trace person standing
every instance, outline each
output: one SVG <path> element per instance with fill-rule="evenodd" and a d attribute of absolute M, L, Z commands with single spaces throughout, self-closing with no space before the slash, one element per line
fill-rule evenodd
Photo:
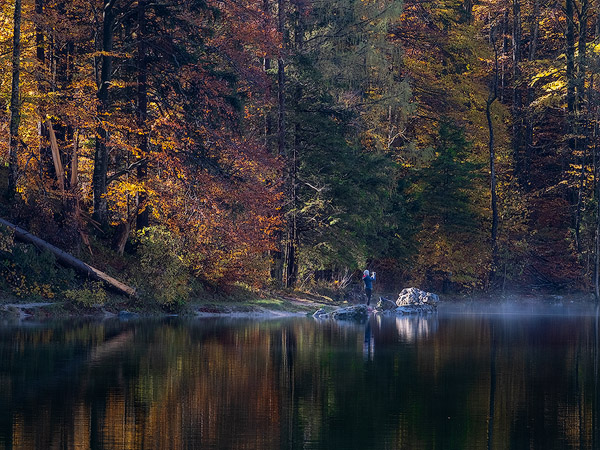
<path fill-rule="evenodd" d="M 372 292 L 372 285 L 376 278 L 376 273 L 374 272 L 373 271 L 370 275 L 369 270 L 365 270 L 363 274 L 363 279 L 365 286 L 365 291 L 367 298 L 367 305 L 370 305 L 371 298 Z"/>

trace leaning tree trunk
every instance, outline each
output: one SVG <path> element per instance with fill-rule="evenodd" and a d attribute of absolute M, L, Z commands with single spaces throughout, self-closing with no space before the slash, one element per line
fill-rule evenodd
<path fill-rule="evenodd" d="M 0 218 L 0 224 L 8 228 L 13 231 L 16 238 L 24 242 L 32 244 L 40 249 L 45 250 L 51 253 L 62 263 L 95 280 L 102 281 L 124 294 L 135 297 L 137 295 L 135 289 L 117 280 L 103 272 L 89 265 L 47 242 L 19 227 L 5 220 Z"/>
<path fill-rule="evenodd" d="M 15 0 L 14 17 L 14 30 L 13 41 L 12 64 L 12 80 L 10 104 L 9 146 L 9 175 L 7 197 L 11 199 L 15 197 L 18 178 L 18 163 L 19 139 L 20 107 L 19 91 L 20 73 L 21 39 L 21 0 Z"/>

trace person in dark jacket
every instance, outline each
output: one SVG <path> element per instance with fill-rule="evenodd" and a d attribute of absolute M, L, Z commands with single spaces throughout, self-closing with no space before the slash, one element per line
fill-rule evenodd
<path fill-rule="evenodd" d="M 375 280 L 376 274 L 375 272 L 369 273 L 369 270 L 365 270 L 363 274 L 363 279 L 365 286 L 365 291 L 367 298 L 367 305 L 371 305 L 370 304 L 372 292 L 372 284 Z"/>

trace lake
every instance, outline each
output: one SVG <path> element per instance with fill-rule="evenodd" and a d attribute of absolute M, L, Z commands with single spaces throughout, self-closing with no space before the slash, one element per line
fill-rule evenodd
<path fill-rule="evenodd" d="M 0 449 L 489 449 L 600 449 L 598 370 L 598 317 L 594 315 L 493 314 L 440 314 L 434 317 L 373 318 L 365 324 L 318 321 L 308 318 L 265 320 L 229 319 L 182 320 L 178 319 L 4 325 L 0 327 Z"/>

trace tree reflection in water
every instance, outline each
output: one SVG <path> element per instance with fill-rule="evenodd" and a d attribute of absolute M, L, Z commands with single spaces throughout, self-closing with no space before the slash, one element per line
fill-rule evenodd
<path fill-rule="evenodd" d="M 62 324 L 0 328 L 0 449 L 101 449 L 163 449 L 398 448 L 402 449 L 561 448 L 598 448 L 598 319 L 593 316 L 567 317 L 439 316 L 429 317 L 372 318 L 368 324 L 341 323 L 303 319 L 274 321 L 212 320 L 189 322 L 177 320 Z"/>

